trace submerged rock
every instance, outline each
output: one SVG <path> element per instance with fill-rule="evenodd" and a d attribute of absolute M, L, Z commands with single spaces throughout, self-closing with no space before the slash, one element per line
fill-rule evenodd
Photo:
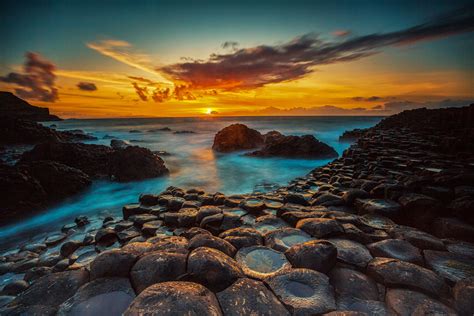
<path fill-rule="evenodd" d="M 215 136 L 213 145 L 212 149 L 219 152 L 230 152 L 239 150 L 243 150 L 257 148 L 263 144 L 263 137 L 258 131 L 249 128 L 245 125 L 241 124 L 233 124 L 218 132 Z"/>
<path fill-rule="evenodd" d="M 292 314 L 297 315 L 310 315 L 326 313 L 336 309 L 335 301 L 332 287 L 329 283 L 329 278 L 325 275 L 317 271 L 306 269 L 291 269 L 291 270 L 274 275 L 265 279 L 265 281 L 281 301 L 285 304 Z"/>
<path fill-rule="evenodd" d="M 137 296 L 125 312 L 123 316 L 154 315 L 201 315 L 220 316 L 222 313 L 218 302 L 214 294 L 202 285 L 190 282 L 164 282 L 150 286 Z"/>
<path fill-rule="evenodd" d="M 241 248 L 237 253 L 235 258 L 242 268 L 242 269 L 247 276 L 258 279 L 263 279 L 276 273 L 282 271 L 289 269 L 291 266 L 287 260 L 285 255 L 270 248 L 262 246 L 253 246 L 251 247 Z"/>

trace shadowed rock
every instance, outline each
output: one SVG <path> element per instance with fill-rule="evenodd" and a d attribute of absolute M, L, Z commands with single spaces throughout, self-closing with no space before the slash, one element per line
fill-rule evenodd
<path fill-rule="evenodd" d="M 375 257 L 384 257 L 393 258 L 421 265 L 423 264 L 423 258 L 419 249 L 415 247 L 408 242 L 403 240 L 393 239 L 387 239 L 378 242 L 367 245 L 367 247 L 371 253 Z"/>
<path fill-rule="evenodd" d="M 442 303 L 433 299 L 425 294 L 410 290 L 404 289 L 387 289 L 386 302 L 389 307 L 399 315 L 414 315 L 418 316 L 427 315 L 456 315 L 455 311 Z"/>
<path fill-rule="evenodd" d="M 113 250 L 106 251 L 100 254 L 92 261 L 90 269 L 91 273 L 91 279 L 93 280 L 97 278 L 110 277 L 129 277 L 129 272 L 133 265 L 137 257 L 137 255 L 122 249 L 115 249 Z"/>
<path fill-rule="evenodd" d="M 337 248 L 331 243 L 324 240 L 314 240 L 294 245 L 285 252 L 285 255 L 294 268 L 306 268 L 311 269 L 325 273 L 332 269 L 337 260 Z"/>
<path fill-rule="evenodd" d="M 351 240 L 341 239 L 328 239 L 331 243 L 335 245 L 337 249 L 337 259 L 342 262 L 361 268 L 365 268 L 369 262 L 369 261 L 373 259 L 368 249 L 363 245 L 357 242 Z"/>
<path fill-rule="evenodd" d="M 441 251 L 425 250 L 424 255 L 427 266 L 450 282 L 453 283 L 457 282 L 461 280 L 474 277 L 474 259 L 464 255 Z"/>
<path fill-rule="evenodd" d="M 241 124 L 233 124 L 218 132 L 215 136 L 213 145 L 212 149 L 219 152 L 227 152 L 257 148 L 263 144 L 263 136 L 257 131 L 249 128 L 245 125 Z"/>
<path fill-rule="evenodd" d="M 137 296 L 125 312 L 124 316 L 155 315 L 201 315 L 220 316 L 222 313 L 218 302 L 214 294 L 202 285 L 190 282 L 164 282 L 150 286 Z"/>
<path fill-rule="evenodd" d="M 304 231 L 315 238 L 319 238 L 335 236 L 342 234 L 344 231 L 341 225 L 337 221 L 333 219 L 323 218 L 309 218 L 300 220 L 295 227 Z"/>

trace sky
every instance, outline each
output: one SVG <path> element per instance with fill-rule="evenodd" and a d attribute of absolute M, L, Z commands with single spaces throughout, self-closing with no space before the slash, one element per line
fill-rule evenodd
<path fill-rule="evenodd" d="M 474 7 L 470 1 L 254 1 L 87 1 L 4 1 L 0 5 L 0 34 L 2 41 L 0 52 L 0 91 L 10 91 L 36 105 L 50 108 L 51 112 L 65 118 L 141 117 L 243 115 L 386 115 L 417 107 L 433 108 L 466 105 L 474 102 Z"/>

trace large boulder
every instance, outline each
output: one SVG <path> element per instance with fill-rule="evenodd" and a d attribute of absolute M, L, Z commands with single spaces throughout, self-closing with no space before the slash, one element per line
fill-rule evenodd
<path fill-rule="evenodd" d="M 323 159 L 336 158 L 338 155 L 336 151 L 330 146 L 318 140 L 313 135 L 293 136 L 286 136 L 282 135 L 279 137 L 268 137 L 265 142 L 264 147 L 261 149 L 247 154 L 248 156 L 265 157 L 277 157 L 300 158 L 308 158 Z"/>
<path fill-rule="evenodd" d="M 57 121 L 62 120 L 58 117 L 50 114 L 48 108 L 44 108 L 33 106 L 27 102 L 16 96 L 13 93 L 4 91 L 0 91 L 0 116 L 10 118 L 20 118 L 31 121 Z"/>
<path fill-rule="evenodd" d="M 229 152 L 241 150 L 253 149 L 263 145 L 264 139 L 262 135 L 257 131 L 253 129 L 249 128 L 245 125 L 241 124 L 233 124 L 226 127 L 220 131 L 215 135 L 213 146 L 212 145 L 213 150 L 220 152 Z"/>
<path fill-rule="evenodd" d="M 131 181 L 157 177 L 168 174 L 169 172 L 165 165 L 163 160 L 159 156 L 148 149 L 136 146 L 130 146 L 119 150 L 118 150 L 111 155 L 109 162 L 109 175 L 120 181 Z"/>

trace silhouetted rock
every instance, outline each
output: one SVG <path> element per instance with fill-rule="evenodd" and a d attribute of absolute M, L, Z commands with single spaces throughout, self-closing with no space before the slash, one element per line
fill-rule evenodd
<path fill-rule="evenodd" d="M 43 108 L 30 105 L 29 103 L 17 97 L 13 93 L 2 91 L 0 91 L 0 117 L 17 118 L 21 118 L 26 120 L 35 121 L 58 121 L 62 119 L 54 115 L 49 114 L 49 108 Z"/>
<path fill-rule="evenodd" d="M 368 129 L 353 129 L 355 130 L 350 130 L 346 131 L 339 137 L 339 141 L 355 141 L 361 137 L 364 133 L 368 131 Z"/>
<path fill-rule="evenodd" d="M 218 132 L 215 136 L 213 146 L 212 145 L 213 150 L 220 152 L 229 152 L 241 150 L 253 149 L 258 147 L 262 145 L 264 141 L 263 136 L 257 131 L 253 129 L 249 128 L 245 125 L 241 124 L 232 124 Z"/>

